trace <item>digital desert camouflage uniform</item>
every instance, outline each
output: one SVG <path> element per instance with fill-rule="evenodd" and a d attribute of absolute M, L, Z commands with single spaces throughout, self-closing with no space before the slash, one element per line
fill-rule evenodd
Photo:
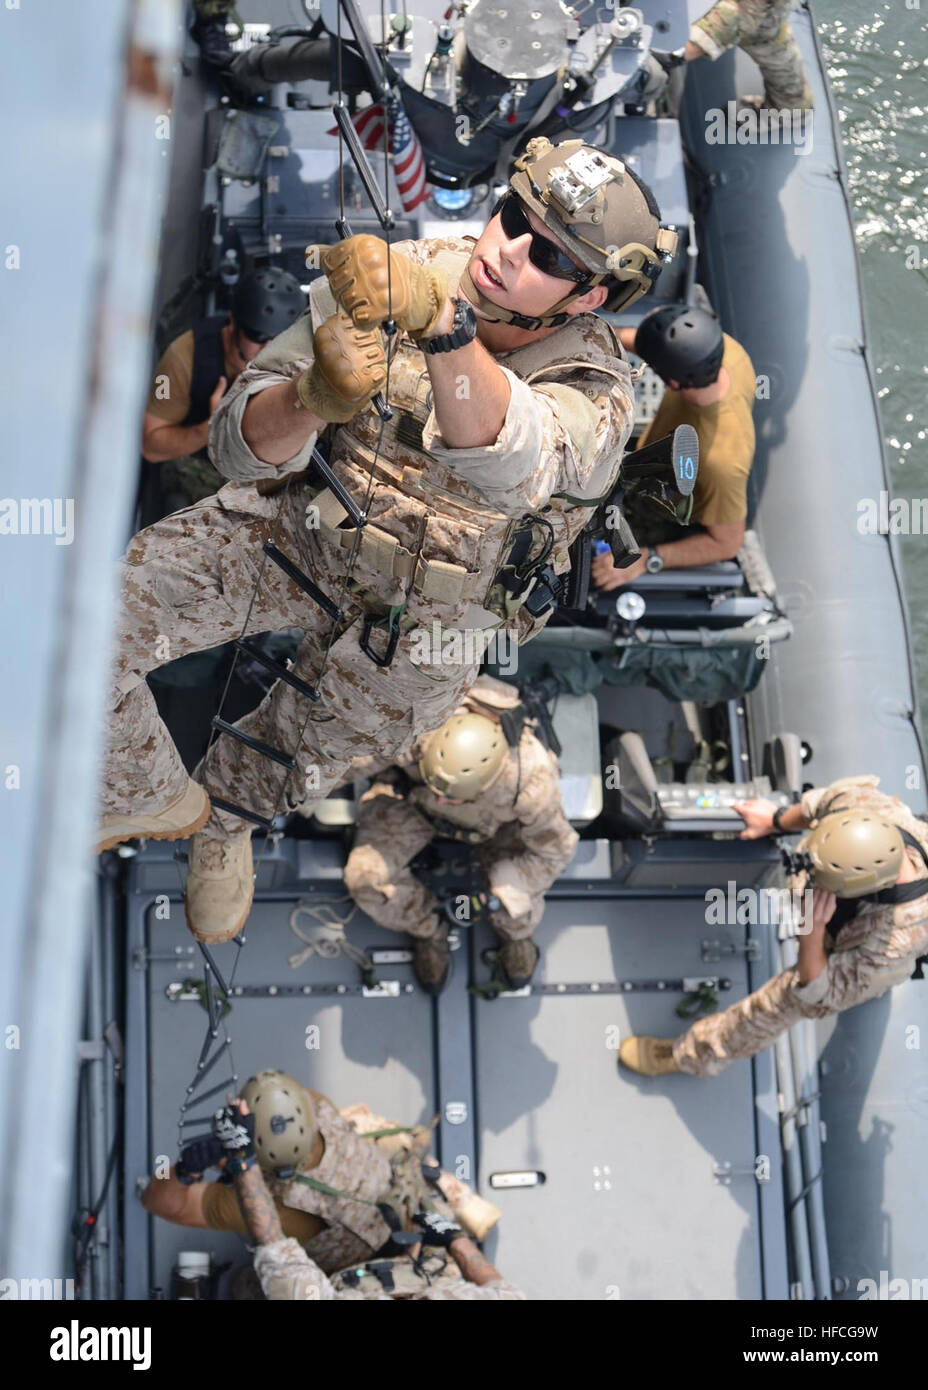
<path fill-rule="evenodd" d="M 323 1192 L 297 1179 L 266 1178 L 270 1193 L 286 1206 L 315 1215 L 326 1223 L 326 1228 L 306 1243 L 307 1253 L 327 1271 L 338 1270 L 353 1262 L 367 1260 L 389 1240 L 391 1230 L 376 1204 L 386 1202 L 394 1209 L 403 1229 L 413 1229 L 412 1215 L 428 1203 L 450 1216 L 451 1210 L 421 1176 L 420 1162 L 428 1146 L 428 1131 L 408 1131 L 405 1143 L 394 1143 L 362 1137 L 366 1134 L 397 1128 L 359 1105 L 342 1114 L 321 1096 L 314 1099 L 316 1122 L 326 1146 L 320 1163 L 304 1175 L 346 1196 Z M 470 1191 L 445 1175 L 456 1197 Z"/>
<path fill-rule="evenodd" d="M 295 1239 L 285 1239 L 257 1247 L 254 1257 L 254 1267 L 265 1295 L 269 1300 L 320 1301 L 525 1301 L 525 1295 L 502 1278 L 480 1286 L 464 1280 L 450 1255 L 437 1251 L 426 1252 L 418 1267 L 408 1256 L 376 1261 L 377 1271 L 363 1265 L 343 1270 L 329 1279 Z"/>
<path fill-rule="evenodd" d="M 509 379 L 512 400 L 496 443 L 483 448 L 449 449 L 438 432 L 423 354 L 404 333 L 397 337 L 388 386 L 394 417 L 386 427 L 371 407 L 334 431 L 329 464 L 371 520 L 362 531 L 351 583 L 343 590 L 355 537 L 335 496 L 297 477 L 281 499 L 272 493 L 288 475 L 305 473 L 316 436 L 281 468 L 257 460 L 242 437 L 241 420 L 248 400 L 257 392 L 293 379 L 312 364 L 312 330 L 335 311 L 327 281 L 320 277 L 311 288 L 309 311 L 244 369 L 211 418 L 210 457 L 231 482 L 213 496 L 137 534 L 127 552 L 103 791 L 104 811 L 135 814 L 161 810 L 184 793 L 188 776 L 145 682 L 146 674 L 168 661 L 239 637 L 247 616 L 249 633 L 300 627 L 305 634 L 292 670 L 310 684 L 318 677 L 334 624 L 321 607 L 261 552 L 270 539 L 341 608 L 317 703 L 280 681 L 238 728 L 297 759 L 291 774 L 230 736 L 218 737 L 196 774 L 209 792 L 261 815 L 304 808 L 339 785 L 353 757 L 374 756 L 392 762 L 423 732 L 439 726 L 478 676 L 480 643 L 471 643 L 471 663 L 419 662 L 415 629 L 495 629 L 503 627 L 524 641 L 544 624 L 513 608 L 496 578 L 522 517 L 542 509 L 555 538 L 552 562 L 560 574 L 569 568 L 568 548 L 593 512 L 555 499 L 556 492 L 598 497 L 614 482 L 635 414 L 630 369 L 610 325 L 594 315 L 578 315 L 549 336 L 496 357 Z M 445 270 L 452 293 L 471 253 L 468 242 L 453 239 L 401 243 L 400 252 Z M 365 613 L 386 616 L 400 611 L 400 639 L 390 668 L 376 665 L 358 645 Z M 221 840 L 246 828 L 240 818 L 214 808 L 204 833 Z M 375 628 L 371 639 L 382 652 L 386 635 Z"/>
<path fill-rule="evenodd" d="M 765 104 L 774 109 L 810 109 L 813 105 L 813 95 L 805 74 L 797 43 L 788 20 L 792 0 L 720 0 L 692 26 L 689 37 L 710 59 L 716 59 L 729 48 L 738 45 L 758 64 L 765 82 Z"/>
<path fill-rule="evenodd" d="M 501 937 L 514 940 L 529 937 L 543 916 L 545 892 L 572 859 L 579 838 L 564 815 L 556 759 L 526 725 L 517 748 L 512 748 L 495 782 L 471 802 L 452 802 L 440 797 L 424 784 L 417 767 L 424 748 L 419 742 L 396 762 L 396 775 L 379 776 L 360 800 L 355 841 L 345 867 L 346 887 L 365 912 L 380 925 L 423 939 L 434 935 L 438 924 L 436 896 L 408 869 L 412 859 L 438 835 L 449 835 L 476 846 L 476 854 L 486 873 L 489 892 L 499 898 L 503 908 L 490 914 L 493 927 Z M 497 718 L 500 711 L 515 707 L 520 699 L 512 686 L 481 676 L 459 708 Z"/>
<path fill-rule="evenodd" d="M 426 1208 L 455 1220 L 471 1237 L 482 1241 L 499 1218 L 499 1210 L 451 1173 L 441 1171 L 437 1181 L 438 1190 L 422 1175 L 421 1160 L 436 1161 L 428 1152 L 430 1130 L 423 1126 L 405 1127 L 373 1113 L 365 1103 L 336 1109 L 325 1097 L 313 1091 L 312 1100 L 318 1131 L 325 1144 L 320 1163 L 302 1170 L 300 1174 L 333 1190 L 325 1192 L 298 1180 L 265 1176 L 266 1187 L 278 1205 L 315 1216 L 324 1227 L 308 1237 L 284 1237 L 303 1248 L 321 1273 L 331 1275 L 347 1266 L 369 1261 L 389 1239 L 392 1231 L 375 1204 L 385 1203 L 394 1210 L 400 1229 L 414 1230 L 413 1214 Z M 230 1219 L 230 1205 L 239 1217 L 237 1201 L 230 1201 L 232 1189 L 210 1183 L 210 1189 L 223 1195 L 216 1201 L 204 1201 L 204 1213 L 211 1229 L 240 1229 Z M 261 1300 L 262 1294 L 253 1270 L 242 1271 L 236 1282 L 235 1299 L 243 1301 Z"/>
<path fill-rule="evenodd" d="M 706 1077 L 717 1075 L 731 1061 L 750 1057 L 772 1044 L 781 1033 L 803 1018 L 823 1018 L 879 996 L 911 977 L 916 959 L 928 951 L 928 895 L 907 903 L 889 904 L 864 903 L 853 919 L 844 925 L 833 943 L 826 933 L 825 949 L 830 953 L 826 969 L 810 983 L 799 985 L 798 967 L 788 969 L 727 1010 L 700 1019 L 673 1044 L 674 1061 L 682 1072 Z M 877 791 L 878 777 L 868 776 L 840 780 L 827 788 L 809 790 L 801 800 L 805 817 L 822 817 L 832 810 L 861 807 L 883 814 L 928 847 L 928 825 L 914 816 L 905 803 Z M 921 857 L 907 850 L 919 878 L 927 873 Z M 800 874 L 791 887 L 802 893 L 805 876 Z"/>

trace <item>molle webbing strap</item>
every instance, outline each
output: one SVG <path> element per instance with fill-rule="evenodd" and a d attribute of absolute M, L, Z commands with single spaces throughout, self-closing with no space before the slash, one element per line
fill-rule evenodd
<path fill-rule="evenodd" d="M 482 577 L 479 572 L 470 572 L 460 565 L 416 555 L 405 548 L 389 533 L 368 522 L 363 529 L 357 554 L 361 562 L 385 577 L 405 584 L 422 597 L 450 603 L 455 603 L 471 599 Z M 315 499 L 319 521 L 319 533 L 328 544 L 350 553 L 355 543 L 357 529 L 341 525 L 348 515 L 330 489 L 324 489 Z"/>

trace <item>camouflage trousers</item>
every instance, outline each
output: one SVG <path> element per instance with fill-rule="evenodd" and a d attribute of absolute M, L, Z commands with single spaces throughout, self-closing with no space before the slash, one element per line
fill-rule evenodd
<path fill-rule="evenodd" d="M 366 914 L 381 926 L 421 939 L 433 936 L 438 928 L 440 905 L 434 893 L 411 872 L 409 864 L 435 837 L 435 827 L 419 810 L 391 787 L 379 784 L 366 793 L 359 806 L 355 841 L 344 870 L 345 883 L 350 894 Z M 534 921 L 540 918 L 544 900 L 543 892 L 539 897 L 541 911 L 514 918 L 503 909 L 492 914 L 491 925 L 502 939 L 520 939 L 531 935 Z M 482 846 L 476 850 L 480 858 Z"/>
<path fill-rule="evenodd" d="M 751 1057 L 771 1045 L 786 1030 L 803 1018 L 815 1015 L 814 1009 L 806 1010 L 791 992 L 798 981 L 798 970 L 792 968 L 771 979 L 754 992 L 725 1010 L 699 1019 L 685 1033 L 675 1040 L 673 1050 L 674 1059 L 680 1070 L 691 1075 L 709 1077 L 717 1075 L 732 1061 Z"/>
<path fill-rule="evenodd" d="M 254 1267 L 265 1297 L 273 1301 L 524 1301 L 525 1296 L 506 1280 L 498 1279 L 481 1286 L 465 1281 L 450 1256 L 440 1251 L 425 1251 L 417 1267 L 408 1256 L 391 1257 L 359 1265 L 327 1277 L 294 1240 L 285 1239 L 258 1246 L 255 1252 Z"/>
<path fill-rule="evenodd" d="M 791 7 L 790 0 L 720 0 L 692 26 L 689 39 L 713 60 L 733 46 L 738 45 L 756 62 L 764 78 L 766 104 L 773 109 L 810 109 L 813 105 L 813 95 L 805 75 L 799 49 L 787 18 Z"/>
<path fill-rule="evenodd" d="M 348 595 L 341 599 L 342 619 L 335 625 L 323 609 L 261 551 L 270 539 L 331 598 L 339 600 L 342 582 L 320 541 L 298 525 L 312 494 L 303 484 L 291 486 L 288 506 L 247 486 L 229 483 L 219 494 L 166 518 L 136 535 L 128 548 L 122 579 L 122 604 L 109 705 L 109 725 L 101 796 L 104 811 L 137 814 L 164 809 L 183 794 L 188 774 L 160 716 L 144 677 L 166 662 L 223 644 L 241 635 L 298 627 L 304 632 L 292 673 L 313 687 L 325 662 L 317 703 L 279 680 L 256 709 L 236 723 L 243 732 L 296 760 L 292 772 L 225 733 L 217 737 L 195 774 L 209 793 L 268 818 L 278 811 L 304 810 L 340 784 L 354 756 L 395 757 L 452 713 L 477 673 L 467 666 L 439 669 L 416 666 L 410 659 L 410 639 L 401 638 L 392 666 L 380 668 L 358 646 L 364 607 Z M 205 833 L 221 838 L 250 827 L 239 817 L 214 809 Z"/>

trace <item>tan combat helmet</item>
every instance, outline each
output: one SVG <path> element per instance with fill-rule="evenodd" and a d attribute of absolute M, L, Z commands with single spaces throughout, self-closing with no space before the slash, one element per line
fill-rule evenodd
<path fill-rule="evenodd" d="M 262 1070 L 246 1082 L 240 1094 L 255 1118 L 255 1146 L 259 1164 L 264 1171 L 298 1169 L 312 1153 L 316 1137 L 316 1122 L 312 1101 L 305 1088 L 290 1075 L 276 1070 Z"/>
<path fill-rule="evenodd" d="M 468 712 L 458 712 L 429 737 L 419 763 L 420 773 L 428 787 L 437 795 L 459 801 L 471 801 L 489 788 L 500 774 L 507 758 L 508 746 L 500 724 L 485 716 Z"/>
<path fill-rule="evenodd" d="M 596 285 L 609 280 L 609 295 L 603 307 L 613 312 L 623 310 L 652 289 L 663 263 L 670 262 L 677 248 L 677 232 L 662 224 L 658 207 L 650 190 L 622 161 L 578 140 L 565 141 L 555 147 L 546 136 L 530 139 L 523 154 L 517 158 L 509 186 L 582 264 L 595 273 L 580 294 Z M 461 282 L 467 296 L 487 316 L 503 322 L 518 322 L 523 317 L 501 308 L 479 292 L 466 271 Z M 568 316 L 560 312 L 578 292 L 576 285 L 541 318 L 532 322 L 539 327 L 561 322 Z"/>
<path fill-rule="evenodd" d="M 898 827 L 888 818 L 862 808 L 831 812 L 818 821 L 797 847 L 811 857 L 815 884 L 843 898 L 857 898 L 891 886 L 897 882 L 905 850 L 903 838 Z"/>

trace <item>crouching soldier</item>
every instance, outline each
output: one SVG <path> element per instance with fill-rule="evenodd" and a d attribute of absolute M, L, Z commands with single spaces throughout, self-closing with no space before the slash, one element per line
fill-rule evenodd
<path fill-rule="evenodd" d="M 878 777 L 865 776 L 840 780 L 827 788 L 809 790 L 798 805 L 780 809 L 761 799 L 735 805 L 748 824 L 742 839 L 809 828 L 798 849 L 808 854 L 814 880 L 812 921 L 800 936 L 798 963 L 725 1011 L 702 1018 L 675 1041 L 642 1036 L 625 1039 L 620 1048 L 620 1064 L 645 1076 L 683 1072 L 699 1076 L 715 1076 L 733 1060 L 754 1056 L 800 1019 L 826 1017 L 877 997 L 911 977 L 918 958 L 928 951 L 928 827 L 899 800 L 877 791 Z M 804 872 L 795 881 L 796 891 L 804 891 Z"/>
<path fill-rule="evenodd" d="M 432 1210 L 415 1212 L 413 1229 L 422 1230 L 421 1242 L 404 1242 L 407 1253 L 387 1253 L 374 1260 L 357 1261 L 329 1277 L 298 1241 L 283 1234 L 279 1208 L 270 1192 L 257 1157 L 248 1105 L 240 1100 L 235 1107 L 218 1112 L 213 1125 L 217 1141 L 222 1147 L 245 1232 L 255 1248 L 254 1267 L 264 1296 L 271 1301 L 524 1301 L 524 1295 L 503 1279 L 455 1221 L 449 1208 L 440 1199 L 432 1203 Z"/>
<path fill-rule="evenodd" d="M 339 1113 L 328 1099 L 280 1071 L 266 1070 L 249 1079 L 240 1095 L 251 1113 L 255 1151 L 268 1182 L 284 1235 L 304 1245 L 314 1260 L 328 1273 L 373 1255 L 390 1240 L 393 1229 L 410 1228 L 412 1215 L 441 1199 L 463 1227 L 482 1240 L 498 1219 L 499 1211 L 456 1178 L 441 1171 L 427 1153 L 430 1130 L 421 1127 L 405 1128 L 374 1116 L 366 1106 L 353 1106 Z M 246 1233 L 234 1195 L 225 1181 L 204 1183 L 202 1173 L 221 1162 L 224 1154 L 212 1135 L 188 1144 L 167 1179 L 153 1178 L 141 1198 L 146 1211 L 181 1225 Z"/>
<path fill-rule="evenodd" d="M 491 924 L 502 941 L 498 961 L 511 988 L 529 983 L 540 954 L 530 935 L 543 916 L 545 892 L 572 859 L 579 838 L 566 819 L 561 799 L 556 757 L 541 743 L 512 686 L 483 676 L 451 717 L 378 777 L 360 800 L 356 838 L 345 868 L 345 885 L 358 904 L 376 923 L 415 937 L 414 968 L 422 987 L 434 996 L 445 986 L 450 968 L 449 925 L 433 892 L 414 875 L 409 864 L 438 835 L 473 845 L 486 877 Z"/>

